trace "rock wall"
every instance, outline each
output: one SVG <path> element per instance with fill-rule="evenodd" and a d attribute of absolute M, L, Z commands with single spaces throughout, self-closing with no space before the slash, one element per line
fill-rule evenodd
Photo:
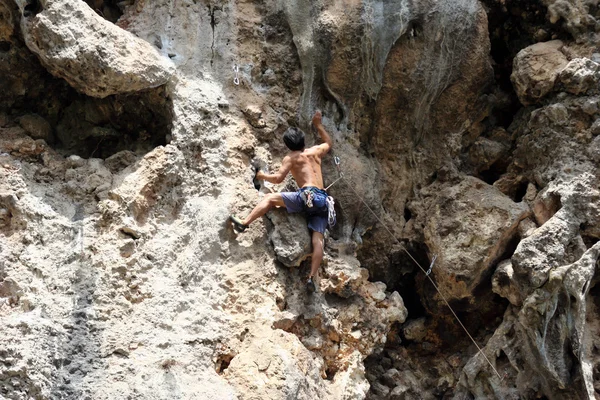
<path fill-rule="evenodd" d="M 596 53 L 597 2 L 464 0 L 248 1 L 144 0 L 124 1 L 0 0 L 0 181 L 0 396 L 10 399 L 334 399 L 595 398 L 598 382 L 597 260 L 600 255 L 599 107 L 600 54 Z M 317 294 L 307 295 L 302 284 L 309 268 L 310 242 L 304 219 L 276 209 L 237 236 L 226 221 L 229 213 L 247 214 L 264 193 L 296 187 L 291 178 L 279 185 L 254 185 L 252 164 L 276 169 L 286 151 L 280 136 L 290 126 L 305 129 L 310 145 L 318 140 L 308 124 L 315 109 L 321 109 L 345 178 L 333 185 L 339 224 L 328 234 Z M 338 171 L 328 155 L 323 166 L 326 185 L 338 179 Z M 484 353 L 485 359 L 447 309 L 446 298 Z M 416 263 L 425 269 L 436 256 L 431 275 L 427 278 Z"/>

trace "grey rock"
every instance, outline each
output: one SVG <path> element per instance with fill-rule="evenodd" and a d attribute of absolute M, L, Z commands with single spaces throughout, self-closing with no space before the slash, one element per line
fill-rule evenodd
<path fill-rule="evenodd" d="M 575 94 L 580 94 L 585 93 L 591 90 L 598 91 L 598 84 L 600 80 L 600 64 L 597 63 L 587 58 L 577 58 L 570 61 L 560 73 L 560 80 L 566 91 Z"/>
<path fill-rule="evenodd" d="M 381 379 L 383 383 L 387 386 L 391 388 L 394 388 L 398 383 L 400 377 L 400 373 L 397 369 L 393 368 L 388 370 L 383 374 L 383 375 Z"/>
<path fill-rule="evenodd" d="M 394 387 L 390 394 L 389 400 L 406 400 L 408 399 L 407 394 L 408 394 L 410 390 L 407 386 L 401 385 L 397 385 L 399 386 Z"/>
<path fill-rule="evenodd" d="M 522 306 L 522 301 L 521 294 L 517 285 L 512 264 L 510 260 L 502 260 L 499 264 L 492 277 L 492 290 L 496 293 L 510 301 L 510 303 L 516 306 Z"/>
<path fill-rule="evenodd" d="M 34 139 L 42 139 L 49 144 L 53 144 L 55 139 L 51 125 L 42 117 L 36 114 L 28 114 L 19 118 L 18 121 L 21 127 Z"/>
<path fill-rule="evenodd" d="M 585 101 L 582 107 L 582 110 L 587 114 L 592 116 L 598 113 L 599 109 L 599 102 L 597 98 L 592 98 Z"/>
<path fill-rule="evenodd" d="M 411 320 L 406 323 L 403 328 L 403 332 L 406 339 L 411 340 L 418 342 L 422 341 L 427 333 L 427 329 L 425 325 L 425 321 L 426 321 L 425 317 Z"/>
<path fill-rule="evenodd" d="M 270 240 L 272 241 L 275 252 L 279 261 L 289 267 L 294 267 L 299 266 L 302 261 L 307 258 L 311 251 L 311 240 L 304 216 L 299 214 L 289 214 L 283 210 L 274 210 L 269 213 L 269 217 L 273 224 L 273 230 L 270 235 Z"/>
<path fill-rule="evenodd" d="M 596 136 L 599 135 L 600 135 L 600 119 L 596 119 L 593 123 L 590 129 L 591 133 Z"/>
<path fill-rule="evenodd" d="M 105 165 L 112 173 L 116 173 L 124 169 L 130 165 L 136 162 L 137 158 L 134 152 L 126 150 L 116 153 L 105 160 Z"/>
<path fill-rule="evenodd" d="M 386 397 L 390 392 L 390 388 L 378 382 L 374 382 L 372 383 L 371 384 L 371 391 L 375 394 L 379 396 Z"/>
<path fill-rule="evenodd" d="M 600 162 L 600 136 L 596 136 L 592 141 L 589 146 L 587 150 L 587 153 L 592 160 L 597 163 Z"/>

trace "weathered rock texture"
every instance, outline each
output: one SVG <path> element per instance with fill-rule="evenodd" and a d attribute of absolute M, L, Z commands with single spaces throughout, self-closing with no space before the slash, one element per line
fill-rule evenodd
<path fill-rule="evenodd" d="M 600 255 L 600 137 L 600 56 L 595 32 L 599 10 L 596 2 L 490 0 L 392 1 L 132 1 L 0 0 L 0 265 L 0 397 L 10 399 L 516 399 L 592 399 L 600 393 L 600 337 L 597 266 Z M 308 124 L 315 108 L 321 109 L 344 175 L 329 191 L 335 197 L 339 224 L 328 234 L 317 294 L 307 295 L 303 283 L 309 268 L 310 238 L 302 217 L 276 209 L 237 236 L 226 221 L 230 213 L 246 214 L 267 191 L 294 190 L 294 180 L 255 188 L 252 165 L 277 169 L 286 151 L 280 135 L 291 126 L 306 129 L 309 145 L 317 141 Z M 451 315 L 432 279 L 491 361 L 490 366 Z M 322 161 L 326 186 L 340 176 L 329 155 Z M 437 259 L 428 278 L 424 273 L 435 255 Z"/>
<path fill-rule="evenodd" d="M 42 64 L 54 75 L 64 79 L 72 86 L 81 92 L 94 97 L 105 97 L 112 94 L 137 91 L 158 86 L 166 83 L 173 71 L 170 61 L 162 56 L 148 43 L 102 19 L 83 1 L 51 1 L 43 2 L 24 0 L 17 1 L 23 16 L 21 23 L 21 31 L 27 45 L 39 58 Z"/>

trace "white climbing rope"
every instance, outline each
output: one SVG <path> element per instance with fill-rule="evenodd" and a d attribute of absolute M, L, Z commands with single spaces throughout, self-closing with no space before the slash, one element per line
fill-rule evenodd
<path fill-rule="evenodd" d="M 485 354 L 454 311 L 447 300 L 431 277 L 430 274 L 437 256 L 437 255 L 434 256 L 428 271 L 425 270 L 406 248 L 403 243 L 398 240 L 386 225 L 357 192 L 354 187 L 345 177 L 340 170 L 340 162 L 339 157 L 334 156 L 334 161 L 341 176 L 337 179 L 342 179 L 355 195 L 373 215 L 381 225 L 387 231 L 391 238 L 399 244 L 401 248 L 427 277 L 444 302 L 467 335 L 490 366 L 502 382 L 503 378 Z"/>
<path fill-rule="evenodd" d="M 338 171 L 339 177 L 335 180 L 328 186 L 325 188 L 325 192 L 337 182 L 343 178 L 343 174 L 340 170 L 340 161 L 339 157 L 335 156 L 334 157 L 334 162 Z"/>
<path fill-rule="evenodd" d="M 326 200 L 327 207 L 328 211 L 328 226 L 331 227 L 335 226 L 336 222 L 335 202 L 333 197 L 332 196 L 328 196 Z"/>

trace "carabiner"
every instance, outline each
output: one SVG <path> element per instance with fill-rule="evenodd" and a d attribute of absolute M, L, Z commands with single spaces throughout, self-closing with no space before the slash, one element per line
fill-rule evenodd
<path fill-rule="evenodd" d="M 426 276 L 429 276 L 432 271 L 432 269 L 437 258 L 437 255 L 434 255 L 434 256 L 427 272 L 426 271 Z"/>

